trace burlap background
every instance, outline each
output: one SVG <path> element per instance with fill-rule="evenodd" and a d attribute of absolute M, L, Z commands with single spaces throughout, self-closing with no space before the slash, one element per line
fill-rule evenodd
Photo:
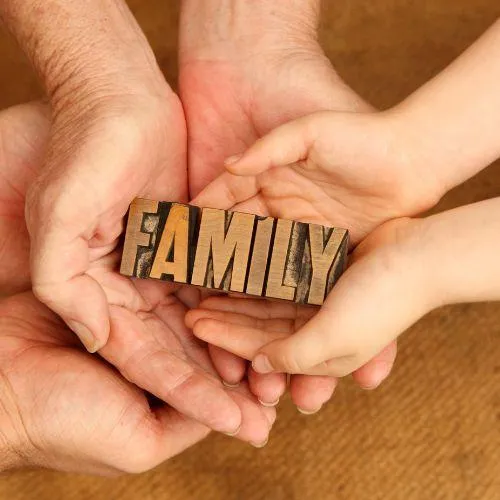
<path fill-rule="evenodd" d="M 390 380 L 374 393 L 362 392 L 348 382 L 342 384 L 332 402 L 318 416 L 304 417 L 286 400 L 280 404 L 278 420 L 269 445 L 261 451 L 215 434 L 201 444 L 148 474 L 111 480 L 35 471 L 22 472 L 0 477 L 0 498 L 5 500 L 36 499 L 176 500 L 197 499 L 336 499 L 500 500 L 500 307 L 496 304 L 452 306 L 429 315 L 404 336 L 397 365 Z M 325 0 L 322 35 L 326 50 L 338 70 L 355 89 L 383 108 L 398 101 L 450 62 L 500 14 L 499 0 Z M 177 3 L 163 0 L 130 0 L 130 4 L 149 37 L 169 80 L 175 79 L 175 56 Z M 10 42 L 0 39 L 0 105 L 5 106 L 38 96 L 40 92 L 28 67 Z M 500 172 L 497 164 L 449 195 L 439 208 L 446 208 L 500 194 Z"/>

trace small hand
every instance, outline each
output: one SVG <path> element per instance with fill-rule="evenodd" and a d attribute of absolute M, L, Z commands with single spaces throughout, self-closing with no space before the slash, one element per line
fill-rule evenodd
<path fill-rule="evenodd" d="M 347 228 L 352 231 L 352 242 L 356 245 L 369 233 L 388 220 L 416 213 L 430 207 L 437 199 L 434 178 L 424 178 L 403 155 L 404 148 L 397 136 L 397 121 L 390 115 L 367 114 L 363 115 L 322 112 L 285 124 L 258 141 L 240 157 L 230 159 L 227 163 L 228 172 L 221 175 L 196 198 L 196 204 L 212 206 L 217 199 L 217 208 L 245 210 L 258 206 L 273 216 Z M 306 358 L 305 340 L 301 345 L 301 355 L 297 346 L 301 339 L 310 339 L 314 331 L 317 337 L 336 330 L 331 325 L 353 316 L 346 304 L 333 308 L 332 304 L 343 295 L 351 297 L 347 283 L 367 283 L 374 269 L 367 269 L 365 278 L 359 269 L 364 267 L 359 263 L 346 273 L 320 310 L 290 305 L 233 299 L 212 298 L 201 304 L 199 310 L 188 313 L 188 324 L 200 338 L 249 359 L 254 359 L 253 367 L 259 372 L 284 371 L 291 373 L 334 375 L 346 372 L 329 368 L 322 369 L 306 363 L 307 370 L 293 360 Z M 376 355 L 373 370 L 384 370 L 392 363 L 395 351 L 392 345 L 384 350 L 383 336 L 374 341 L 355 362 L 349 361 L 356 369 Z M 374 266 L 389 258 L 382 251 Z M 322 344 L 316 339 L 315 353 L 319 352 Z M 266 359 L 274 369 L 268 369 L 262 364 Z M 247 340 L 243 341 L 242 332 L 246 329 Z M 293 333 L 291 339 L 278 341 Z M 360 375 L 365 376 L 365 368 Z"/>

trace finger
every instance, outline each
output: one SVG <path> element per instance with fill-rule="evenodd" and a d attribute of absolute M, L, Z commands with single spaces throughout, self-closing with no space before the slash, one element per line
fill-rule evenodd
<path fill-rule="evenodd" d="M 279 338 L 281 338 L 286 334 L 275 332 L 266 332 L 260 329 L 223 322 L 208 318 L 198 320 L 194 325 L 193 332 L 197 337 L 209 343 L 216 345 L 245 359 L 252 360 L 262 346 Z"/>
<path fill-rule="evenodd" d="M 102 288 L 96 280 L 87 274 L 91 265 L 89 243 L 95 234 L 101 233 L 98 221 L 99 204 L 93 202 L 96 194 L 82 193 L 83 185 L 76 188 L 77 194 L 70 195 L 72 187 L 63 192 L 57 181 L 50 181 L 50 185 L 35 202 L 33 193 L 27 198 L 26 220 L 31 240 L 31 250 L 30 255 L 33 289 L 35 295 L 61 317 L 78 336 L 89 352 L 96 352 L 106 343 L 109 333 L 109 315 L 107 299 Z M 115 227 L 107 236 L 110 242 L 103 242 L 103 247 L 115 240 L 119 235 L 121 227 L 121 217 L 117 215 L 110 216 L 105 225 Z M 126 211 L 126 205 L 123 205 L 123 215 Z"/>
<path fill-rule="evenodd" d="M 353 373 L 353 378 L 361 388 L 369 390 L 377 388 L 389 375 L 393 368 L 397 353 L 397 341 L 392 342 L 376 356 L 360 368 Z"/>
<path fill-rule="evenodd" d="M 247 384 L 242 382 L 237 388 L 227 389 L 230 394 L 239 407 L 241 412 L 244 417 L 239 431 L 236 435 L 237 438 L 250 443 L 259 448 L 266 444 L 269 436 L 269 433 L 276 419 L 276 409 L 273 407 L 263 407 L 251 393 Z"/>
<path fill-rule="evenodd" d="M 250 367 L 248 371 L 248 381 L 251 392 L 256 396 L 261 404 L 266 407 L 273 407 L 277 405 L 280 399 L 286 390 L 286 374 L 273 373 L 269 374 L 258 374 Z"/>
<path fill-rule="evenodd" d="M 323 119 L 326 112 L 309 115 L 285 124 L 275 129 L 265 136 L 259 139 L 241 155 L 231 157 L 226 160 L 225 167 L 232 174 L 243 176 L 255 176 L 271 168 L 298 162 L 307 158 Z"/>
<path fill-rule="evenodd" d="M 300 318 L 309 319 L 319 310 L 315 307 L 302 307 L 292 303 L 280 301 L 275 301 L 264 299 L 256 299 L 245 297 L 235 297 L 221 296 L 219 297 L 211 297 L 202 301 L 199 306 L 202 309 L 223 311 L 237 313 L 262 319 L 269 319 L 273 318 L 290 319 Z"/>
<path fill-rule="evenodd" d="M 208 345 L 209 354 L 214 367 L 226 386 L 230 387 L 234 387 L 238 386 L 245 375 L 247 367 L 247 361 L 219 347 L 209 344 Z"/>
<path fill-rule="evenodd" d="M 299 411 L 304 414 L 312 414 L 316 413 L 322 408 L 324 404 L 330 400 L 338 383 L 338 379 L 334 377 L 323 376 L 292 375 L 290 382 L 290 393 L 293 401 Z"/>
<path fill-rule="evenodd" d="M 212 182 L 200 193 L 191 201 L 191 204 L 202 207 L 207 207 L 227 210 L 232 208 L 236 205 L 250 199 L 258 193 L 257 178 L 248 178 L 244 179 L 238 176 L 233 175 L 227 172 L 224 172 Z"/>
<path fill-rule="evenodd" d="M 162 339 L 167 333 L 162 322 L 152 314 L 143 313 L 139 316 L 119 307 L 111 306 L 111 333 L 108 343 L 100 352 L 107 360 L 117 367 L 127 379 L 174 407 L 180 412 L 217 431 L 232 434 L 237 433 L 242 424 L 242 415 L 239 407 L 226 392 L 224 387 L 216 377 L 188 362 L 184 350 L 173 351 L 159 341 L 152 343 L 151 338 Z"/>
<path fill-rule="evenodd" d="M 224 323 L 249 327 L 262 330 L 263 332 L 284 333 L 291 334 L 294 330 L 295 321 L 292 319 L 272 318 L 268 319 L 260 319 L 250 315 L 214 310 L 197 309 L 189 311 L 186 315 L 186 321 L 193 325 L 201 319 L 212 319 Z"/>
<path fill-rule="evenodd" d="M 328 374 L 336 376 L 344 376 L 359 368 L 380 351 L 413 323 L 430 310 L 425 275 L 415 261 L 414 252 L 397 254 L 383 246 L 380 254 L 376 252 L 357 262 L 346 271 L 317 314 L 293 335 L 276 341 L 264 347 L 253 361 L 254 370 L 263 373 L 273 372 Z M 317 370 L 324 364 L 325 371 Z"/>

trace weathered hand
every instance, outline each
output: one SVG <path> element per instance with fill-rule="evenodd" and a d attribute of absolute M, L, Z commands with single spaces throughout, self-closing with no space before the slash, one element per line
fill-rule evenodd
<path fill-rule="evenodd" d="M 283 13 L 276 4 L 276 13 L 267 14 L 267 23 L 258 17 L 255 4 L 234 14 L 224 6 L 217 10 L 217 17 L 212 11 L 216 2 L 194 2 L 184 1 L 181 23 L 180 72 L 180 90 L 188 124 L 190 194 L 195 196 L 222 171 L 224 161 L 228 156 L 242 152 L 257 139 L 283 123 L 318 110 L 330 109 L 352 111 L 369 111 L 369 106 L 341 81 L 314 38 L 315 21 L 308 18 L 289 19 L 288 3 Z M 291 395 L 298 407 L 306 411 L 315 411 L 330 398 L 336 383 L 335 379 L 298 377 L 291 379 Z M 285 377 L 278 375 L 259 376 L 250 369 L 249 381 L 254 393 L 265 403 L 275 403 L 285 389 Z M 393 344 L 381 364 L 376 361 L 354 374 L 359 384 L 365 387 L 377 386 L 390 371 L 397 350 Z M 244 375 L 246 366 L 243 361 L 222 350 L 211 347 L 212 357 L 221 376 L 230 383 L 237 383 Z M 240 209 L 263 214 L 268 212 L 260 197 L 256 197 Z M 212 205 L 221 203 L 227 194 L 221 190 L 209 201 Z M 206 20 L 211 14 L 214 21 L 207 24 Z"/>
<path fill-rule="evenodd" d="M 0 296 L 13 294 L 30 289 L 31 285 L 29 266 L 29 239 L 24 218 L 25 198 L 27 187 L 32 182 L 39 165 L 42 161 L 50 130 L 50 111 L 46 106 L 33 103 L 16 107 L 0 112 L 0 230 L 2 244 L 0 248 L 0 260 L 4 264 L 0 266 Z"/>
<path fill-rule="evenodd" d="M 0 344 L 0 470 L 13 467 L 38 466 L 74 472 L 110 475 L 120 472 L 140 472 L 150 469 L 205 437 L 210 432 L 208 428 L 184 416 L 170 406 L 151 408 L 145 395 L 136 385 L 127 381 L 111 367 L 85 351 L 68 327 L 28 291 L 5 299 L 0 300 L 0 322 L 2 333 Z"/>
<path fill-rule="evenodd" d="M 107 345 L 99 353 L 111 362 L 132 382 L 170 404 L 180 411 L 219 431 L 233 433 L 241 426 L 238 437 L 258 444 L 265 441 L 274 417 L 274 411 L 262 408 L 243 387 L 237 390 L 229 390 L 221 384 L 212 366 L 206 349 L 183 324 L 187 308 L 182 301 L 191 303 L 190 291 L 158 283 L 133 281 L 117 274 L 118 250 L 107 255 L 95 256 L 90 263 L 88 272 L 107 292 L 110 302 L 111 333 Z M 24 194 L 36 175 L 37 161 L 43 154 L 50 124 L 48 110 L 37 103 L 14 108 L 0 113 L 0 135 L 7 145 L 1 152 L 0 173 L 5 182 L 1 183 L 0 195 L 2 241 L 6 242 L 2 256 L 12 272 L 2 275 L 1 292 L 5 293 L 29 287 L 27 241 L 27 234 L 23 219 Z"/>

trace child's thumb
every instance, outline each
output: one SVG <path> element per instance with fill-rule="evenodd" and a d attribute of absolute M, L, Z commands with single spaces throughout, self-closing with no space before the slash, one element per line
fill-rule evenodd
<path fill-rule="evenodd" d="M 324 116 L 328 113 L 324 112 L 310 115 L 282 125 L 256 141 L 245 153 L 228 158 L 225 162 L 226 169 L 233 174 L 242 176 L 257 175 L 271 168 L 283 166 L 307 159 L 310 150 L 314 143 L 315 139 L 319 134 Z"/>

